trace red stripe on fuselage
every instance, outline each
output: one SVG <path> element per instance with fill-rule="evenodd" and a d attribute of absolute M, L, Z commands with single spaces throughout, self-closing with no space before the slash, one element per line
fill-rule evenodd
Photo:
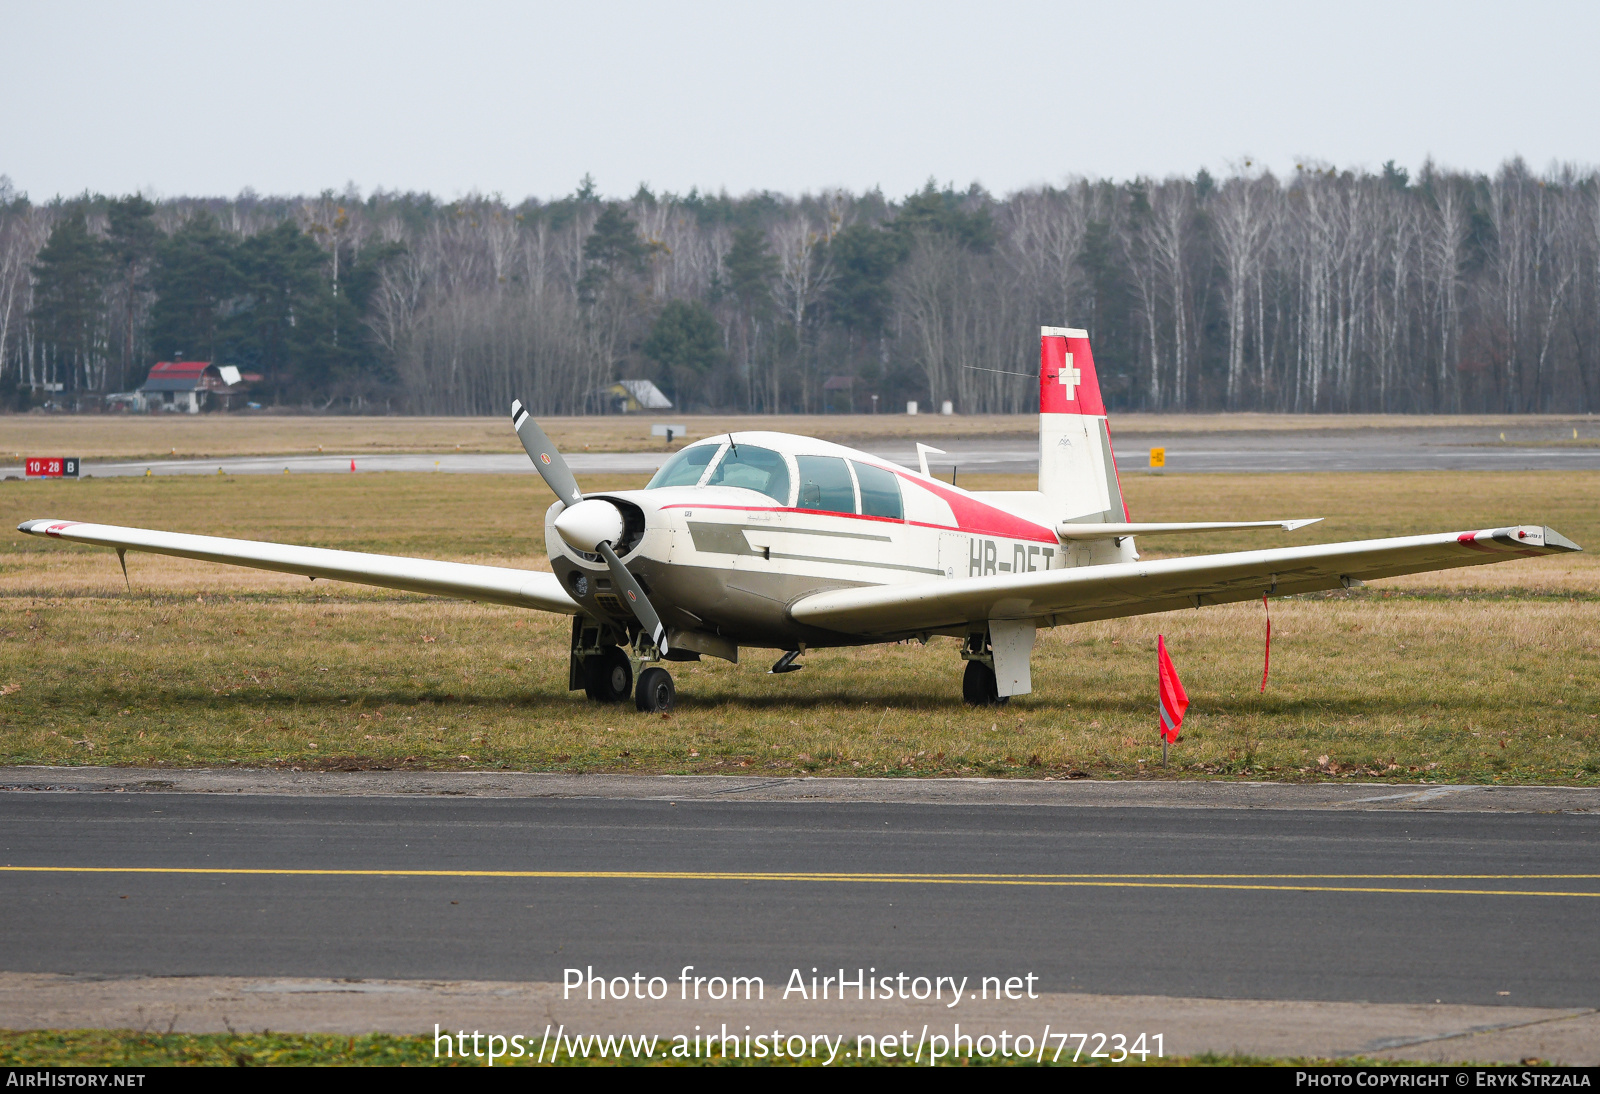
<path fill-rule="evenodd" d="M 957 530 L 978 534 L 1057 543 L 1058 539 L 1054 531 L 1002 509 L 979 501 L 955 488 L 947 486 L 935 480 L 911 479 L 904 476 L 899 476 L 935 494 L 951 506 Z"/>
<path fill-rule="evenodd" d="M 1053 531 L 1010 513 L 978 501 L 949 488 L 935 489 L 923 479 L 907 479 L 920 487 L 930 490 L 951 505 L 958 524 L 953 526 L 863 514 L 799 508 L 744 506 L 709 503 L 675 503 L 662 509 L 699 509 L 733 511 L 788 513 L 834 517 L 904 525 L 1003 538 L 1055 543 L 1059 541 Z"/>

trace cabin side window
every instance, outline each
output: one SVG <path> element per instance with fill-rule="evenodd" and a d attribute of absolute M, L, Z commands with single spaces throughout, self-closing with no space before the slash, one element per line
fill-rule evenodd
<path fill-rule="evenodd" d="M 904 520 L 904 511 L 898 477 L 891 472 L 881 468 L 851 461 L 859 484 L 862 514 Z"/>
<path fill-rule="evenodd" d="M 798 508 L 854 514 L 858 511 L 856 501 L 855 485 L 845 460 L 837 457 L 813 456 L 796 456 L 799 475 L 799 489 Z"/>

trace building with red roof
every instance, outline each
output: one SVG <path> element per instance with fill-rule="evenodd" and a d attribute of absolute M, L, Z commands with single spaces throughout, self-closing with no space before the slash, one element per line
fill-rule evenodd
<path fill-rule="evenodd" d="M 187 361 L 183 362 L 159 362 L 152 367 L 146 381 L 137 391 L 143 405 L 135 408 L 176 412 L 197 413 L 207 408 L 227 409 L 237 401 L 242 402 L 250 384 L 261 380 L 260 375 L 242 373 L 235 367 L 207 362 Z"/>

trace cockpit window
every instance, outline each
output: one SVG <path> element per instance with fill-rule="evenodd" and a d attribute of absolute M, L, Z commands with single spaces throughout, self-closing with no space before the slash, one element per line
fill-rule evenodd
<path fill-rule="evenodd" d="M 857 510 L 854 484 L 845 460 L 835 457 L 813 456 L 797 456 L 800 484 L 798 508 L 855 514 Z"/>
<path fill-rule="evenodd" d="M 723 458 L 712 472 L 705 484 L 744 488 L 762 493 L 773 499 L 780 505 L 787 506 L 789 502 L 790 475 L 787 463 L 782 455 L 769 449 L 746 444 L 735 443 L 729 446 Z"/>
<path fill-rule="evenodd" d="M 712 458 L 721 449 L 717 443 L 690 446 L 681 450 L 668 459 L 648 483 L 645 489 L 653 489 L 678 486 L 693 486 L 698 484 Z"/>
<path fill-rule="evenodd" d="M 862 514 L 892 518 L 898 520 L 904 519 L 903 503 L 897 477 L 891 472 L 881 468 L 852 461 L 859 484 L 861 500 L 861 510 Z"/>

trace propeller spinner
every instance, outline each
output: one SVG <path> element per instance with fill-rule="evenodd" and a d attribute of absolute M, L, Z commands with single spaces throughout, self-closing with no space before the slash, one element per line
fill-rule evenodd
<path fill-rule="evenodd" d="M 626 598 L 630 608 L 663 655 L 668 651 L 665 628 L 638 581 L 620 560 L 612 545 L 623 535 L 624 521 L 616 506 L 603 499 L 585 499 L 569 467 L 548 437 L 519 400 L 513 400 L 511 413 L 514 429 L 539 474 L 566 507 L 556 518 L 555 527 L 562 540 L 578 551 L 600 555 L 606 562 L 615 582 Z"/>

